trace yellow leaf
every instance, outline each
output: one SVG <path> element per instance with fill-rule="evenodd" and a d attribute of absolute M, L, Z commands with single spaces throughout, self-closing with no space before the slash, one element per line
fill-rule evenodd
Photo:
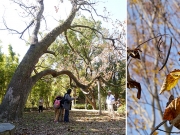
<path fill-rule="evenodd" d="M 133 4 L 137 4 L 138 2 L 138 0 L 131 0 L 130 3 Z"/>
<path fill-rule="evenodd" d="M 152 134 L 154 135 L 158 135 L 158 132 L 156 131 Z"/>
<path fill-rule="evenodd" d="M 164 80 L 163 84 L 160 91 L 160 94 L 165 91 L 167 90 L 171 91 L 170 90 L 176 86 L 180 77 L 180 70 L 175 70 L 171 72 L 166 76 L 166 78 Z"/>

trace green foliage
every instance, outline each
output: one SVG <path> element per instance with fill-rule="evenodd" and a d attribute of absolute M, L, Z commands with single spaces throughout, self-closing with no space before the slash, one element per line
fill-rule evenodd
<path fill-rule="evenodd" d="M 13 53 L 13 49 L 11 45 L 9 45 L 9 47 L 8 51 L 9 55 L 3 54 L 0 50 L 0 79 L 1 77 L 0 82 L 0 102 L 1 102 L 3 97 L 5 93 L 11 78 L 12 78 L 13 75 L 19 63 L 19 61 L 18 57 L 15 53 L 14 51 Z"/>
<path fill-rule="evenodd" d="M 118 98 L 125 99 L 126 97 L 126 90 L 125 86 L 126 80 L 126 62 L 122 60 L 119 60 L 118 62 L 113 65 L 113 69 L 114 71 L 112 77 L 112 79 L 108 82 L 113 84 L 119 87 L 109 86 L 105 86 L 105 88 L 103 89 L 110 90 L 111 90 L 113 94 L 114 94 L 116 99 Z M 106 92 L 105 94 L 107 94 Z"/>
<path fill-rule="evenodd" d="M 73 106 L 73 108 L 78 109 L 85 109 L 85 104 L 77 104 Z"/>
<path fill-rule="evenodd" d="M 120 114 L 125 114 L 126 110 L 126 105 L 124 104 L 122 105 L 117 109 L 117 113 Z"/>
<path fill-rule="evenodd" d="M 62 76 L 52 79 L 47 76 L 48 77 L 45 77 L 41 80 L 40 80 L 36 83 L 32 89 L 32 90 L 28 98 L 26 105 L 26 107 L 36 107 L 38 106 L 38 102 L 41 96 L 43 98 L 44 102 L 44 107 L 52 107 L 55 97 L 59 95 L 63 96 L 66 92 L 66 91 L 69 87 L 69 78 L 66 76 Z"/>
<path fill-rule="evenodd" d="M 92 105 L 90 104 L 88 104 L 87 107 L 88 111 L 89 110 L 93 109 Z"/>

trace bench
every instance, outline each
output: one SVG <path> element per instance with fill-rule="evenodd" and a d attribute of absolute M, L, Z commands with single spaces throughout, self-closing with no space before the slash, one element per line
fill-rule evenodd
<path fill-rule="evenodd" d="M 14 125 L 10 123 L 0 123 L 0 135 L 14 135 L 15 129 L 15 125 Z"/>

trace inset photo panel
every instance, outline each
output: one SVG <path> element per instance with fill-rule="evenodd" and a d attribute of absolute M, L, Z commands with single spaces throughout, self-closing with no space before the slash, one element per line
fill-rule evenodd
<path fill-rule="evenodd" d="M 0 3 L 0 135 L 10 134 L 13 135 L 90 135 L 126 135 L 126 76 L 127 32 L 127 0 L 7 0 L 5 1 L 1 0 Z"/>
<path fill-rule="evenodd" d="M 170 1 L 164 0 L 128 0 L 127 3 L 127 135 L 161 135 L 180 134 L 180 90 L 179 92 L 180 84 L 179 82 L 180 74 L 180 24 L 179 26 L 180 20 L 179 14 L 180 8 L 180 1 L 174 0 Z"/>

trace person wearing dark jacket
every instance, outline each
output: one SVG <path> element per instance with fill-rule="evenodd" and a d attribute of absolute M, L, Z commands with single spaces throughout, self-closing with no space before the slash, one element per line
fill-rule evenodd
<path fill-rule="evenodd" d="M 65 93 L 64 97 L 66 100 L 63 105 L 63 106 L 65 110 L 64 118 L 64 122 L 69 122 L 69 111 L 71 107 L 71 101 L 77 98 L 77 97 L 72 98 L 70 95 L 72 90 L 70 89 L 68 89 L 66 95 Z"/>

